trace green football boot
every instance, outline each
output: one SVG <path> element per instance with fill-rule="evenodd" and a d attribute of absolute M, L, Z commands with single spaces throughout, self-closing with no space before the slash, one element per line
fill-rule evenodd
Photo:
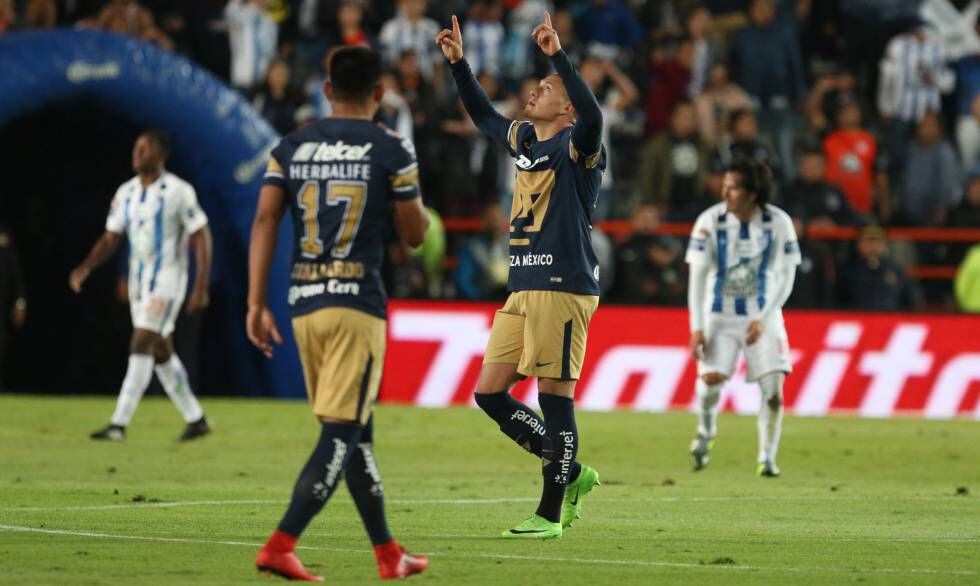
<path fill-rule="evenodd" d="M 554 523 L 536 514 L 533 514 L 517 526 L 502 533 L 501 536 L 506 539 L 554 539 L 561 538 L 563 532 L 561 523 Z"/>
<path fill-rule="evenodd" d="M 775 478 L 780 476 L 781 472 L 774 462 L 767 461 L 758 464 L 757 467 L 756 472 L 759 477 L 768 478 Z"/>
<path fill-rule="evenodd" d="M 561 525 L 563 529 L 570 527 L 575 520 L 580 519 L 583 501 L 596 487 L 600 486 L 599 476 L 596 470 L 589 466 L 582 464 L 579 475 L 574 482 L 570 483 L 566 488 L 561 514 Z"/>

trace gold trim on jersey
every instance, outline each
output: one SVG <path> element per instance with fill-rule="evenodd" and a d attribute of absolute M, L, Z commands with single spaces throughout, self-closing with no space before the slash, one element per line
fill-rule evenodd
<path fill-rule="evenodd" d="M 527 123 L 526 121 L 520 121 L 514 120 L 511 124 L 508 131 L 507 138 L 508 143 L 513 151 L 517 151 L 517 142 L 518 132 L 521 125 Z"/>
<path fill-rule="evenodd" d="M 269 162 L 266 169 L 266 173 L 269 174 L 270 173 L 278 175 L 284 175 L 284 169 L 275 158 L 270 158 Z"/>
<path fill-rule="evenodd" d="M 397 189 L 407 187 L 414 187 L 419 185 L 419 171 L 417 166 L 410 169 L 392 177 L 390 185 L 392 189 Z"/>
<path fill-rule="evenodd" d="M 601 146 L 600 149 L 594 154 L 584 158 L 584 166 L 589 169 L 594 168 L 597 166 L 600 160 L 601 152 Z M 569 144 L 569 154 L 573 162 L 578 163 L 582 156 L 570 139 Z"/>

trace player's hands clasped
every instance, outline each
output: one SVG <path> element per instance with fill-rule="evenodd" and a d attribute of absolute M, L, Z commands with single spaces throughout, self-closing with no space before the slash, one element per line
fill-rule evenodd
<path fill-rule="evenodd" d="M 272 357 L 273 349 L 272 342 L 282 345 L 283 340 L 275 322 L 275 318 L 267 306 L 255 305 L 249 307 L 246 322 L 247 337 L 268 358 Z"/>
<path fill-rule="evenodd" d="M 72 291 L 79 294 L 84 283 L 87 279 L 90 272 L 88 268 L 83 266 L 79 266 L 72 270 L 69 276 L 69 286 Z"/>
<path fill-rule="evenodd" d="M 557 33 L 553 27 L 550 15 L 546 10 L 543 22 L 534 29 L 531 34 L 535 41 L 544 53 L 548 56 L 552 56 L 562 49 Z"/>
<path fill-rule="evenodd" d="M 748 345 L 753 345 L 761 336 L 764 329 L 762 322 L 758 320 L 752 320 L 747 328 L 746 343 Z"/>
<path fill-rule="evenodd" d="M 690 340 L 690 352 L 692 357 L 696 360 L 700 360 L 704 358 L 704 349 L 706 342 L 704 334 L 700 329 L 696 331 L 692 332 Z"/>
<path fill-rule="evenodd" d="M 457 18 L 454 14 L 452 17 L 452 30 L 444 29 L 436 35 L 435 41 L 440 47 L 444 55 L 451 63 L 455 63 L 463 58 L 463 48 L 461 32 Z"/>

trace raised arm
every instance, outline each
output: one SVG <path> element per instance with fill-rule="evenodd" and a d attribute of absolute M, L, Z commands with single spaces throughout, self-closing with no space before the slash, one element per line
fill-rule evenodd
<path fill-rule="evenodd" d="M 599 151 L 601 145 L 602 113 L 594 94 L 577 72 L 565 53 L 561 49 L 559 38 L 552 24 L 550 14 L 545 12 L 544 21 L 532 31 L 532 36 L 540 48 L 550 59 L 565 87 L 566 92 L 576 112 L 577 120 L 572 136 L 572 140 L 576 148 L 585 155 L 592 155 Z"/>
<path fill-rule="evenodd" d="M 436 37 L 435 42 L 439 45 L 450 64 L 450 69 L 464 106 L 474 123 L 482 132 L 508 145 L 508 134 L 513 122 L 498 113 L 493 107 L 489 99 L 477 81 L 463 55 L 462 38 L 457 17 L 452 15 L 452 30 L 444 29 Z"/>

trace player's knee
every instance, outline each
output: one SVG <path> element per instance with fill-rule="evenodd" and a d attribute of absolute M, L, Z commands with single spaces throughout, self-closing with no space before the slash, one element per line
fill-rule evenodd
<path fill-rule="evenodd" d="M 707 385 L 712 386 L 719 385 L 726 381 L 727 376 L 721 373 L 711 372 L 713 373 L 706 373 L 701 376 L 702 381 Z"/>
<path fill-rule="evenodd" d="M 152 332 L 144 330 L 135 330 L 132 337 L 130 347 L 130 353 L 135 354 L 139 354 L 156 355 L 156 343 L 159 337 Z"/>
<path fill-rule="evenodd" d="M 160 338 L 154 346 L 153 353 L 156 364 L 162 364 L 168 362 L 173 354 L 173 349 L 172 344 L 168 338 Z"/>
<path fill-rule="evenodd" d="M 782 407 L 783 403 L 783 398 L 781 393 L 776 393 L 768 398 L 767 403 L 771 411 L 775 411 Z"/>
<path fill-rule="evenodd" d="M 517 373 L 515 364 L 504 364 L 492 363 L 483 365 L 480 375 L 476 390 L 476 394 L 493 394 L 508 390 L 517 382 L 525 377 Z"/>
<path fill-rule="evenodd" d="M 540 393 L 548 394 L 570 398 L 574 398 L 574 391 L 577 380 L 564 380 L 540 378 L 538 381 L 538 389 Z"/>

